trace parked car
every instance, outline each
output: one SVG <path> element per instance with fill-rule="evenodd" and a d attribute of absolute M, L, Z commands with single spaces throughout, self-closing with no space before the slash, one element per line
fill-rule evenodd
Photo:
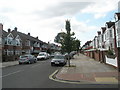
<path fill-rule="evenodd" d="M 69 58 L 72 59 L 73 57 L 77 52 L 78 51 L 71 51 L 69 55 Z"/>
<path fill-rule="evenodd" d="M 67 54 L 66 52 L 64 55 L 67 60 L 68 60 L 69 56 L 68 52 Z"/>
<path fill-rule="evenodd" d="M 45 52 L 40 52 L 37 57 L 37 60 L 46 59 L 48 59 L 48 54 Z"/>
<path fill-rule="evenodd" d="M 49 53 L 47 53 L 47 58 L 50 59 L 51 57 Z"/>
<path fill-rule="evenodd" d="M 37 61 L 37 57 L 36 59 L 33 55 L 29 54 L 24 55 L 20 56 L 19 61 L 18 59 L 19 64 L 28 63 L 29 64 L 38 62 Z"/>
<path fill-rule="evenodd" d="M 51 61 L 51 66 L 56 65 L 65 65 L 67 62 L 64 55 L 55 55 L 53 59 Z"/>

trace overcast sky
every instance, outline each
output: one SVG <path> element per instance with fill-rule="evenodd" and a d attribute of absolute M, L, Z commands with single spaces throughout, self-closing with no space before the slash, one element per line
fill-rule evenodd
<path fill-rule="evenodd" d="M 98 0 L 100 1 L 92 0 L 74 0 L 74 3 L 73 0 L 0 0 L 0 23 L 3 23 L 4 27 L 4 29 L 6 32 L 8 28 L 14 29 L 14 27 L 18 27 L 18 31 L 25 33 L 30 33 L 32 37 L 33 36 L 36 37 L 38 36 L 40 40 L 47 42 L 53 42 L 55 37 L 57 34 L 58 33 L 62 31 L 65 31 L 65 20 L 70 20 L 72 33 L 73 32 L 75 32 L 75 34 L 76 38 L 80 40 L 82 46 L 86 41 L 91 40 L 93 40 L 94 36 L 97 35 L 97 31 L 99 31 L 101 27 L 105 26 L 105 22 L 110 21 L 114 21 L 114 13 L 116 13 L 118 9 L 118 1 L 120 0 Z"/>

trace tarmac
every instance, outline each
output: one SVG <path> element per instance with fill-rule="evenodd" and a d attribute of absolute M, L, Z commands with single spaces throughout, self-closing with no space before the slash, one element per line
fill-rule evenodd
<path fill-rule="evenodd" d="M 117 69 L 115 67 L 102 63 L 100 63 L 100 62 L 86 56 L 82 54 L 78 54 L 80 55 L 75 55 L 73 59 L 70 60 L 70 66 L 69 68 L 68 63 L 63 67 L 59 70 L 57 70 L 52 74 L 48 77 L 51 79 L 55 81 L 67 83 L 85 84 L 119 84 L 120 78 L 120 72 L 118 73 Z M 12 62 L 8 62 L 0 63 L 0 67 L 1 69 L 5 67 L 16 65 L 18 65 L 18 61 L 10 61 Z"/>

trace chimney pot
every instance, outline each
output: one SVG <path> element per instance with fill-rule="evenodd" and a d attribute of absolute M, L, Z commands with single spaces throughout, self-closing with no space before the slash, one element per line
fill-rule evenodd
<path fill-rule="evenodd" d="M 14 30 L 17 31 L 17 27 L 15 27 Z"/>
<path fill-rule="evenodd" d="M 30 36 L 30 33 L 27 34 Z"/>
<path fill-rule="evenodd" d="M 8 30 L 9 34 L 11 31 L 10 27 Z"/>
<path fill-rule="evenodd" d="M 101 31 L 98 31 L 98 35 L 102 34 L 101 33 Z"/>

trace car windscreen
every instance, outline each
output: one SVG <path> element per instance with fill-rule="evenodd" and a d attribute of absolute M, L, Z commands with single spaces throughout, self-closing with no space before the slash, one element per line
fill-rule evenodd
<path fill-rule="evenodd" d="M 55 56 L 54 59 L 64 59 L 64 56 Z"/>

